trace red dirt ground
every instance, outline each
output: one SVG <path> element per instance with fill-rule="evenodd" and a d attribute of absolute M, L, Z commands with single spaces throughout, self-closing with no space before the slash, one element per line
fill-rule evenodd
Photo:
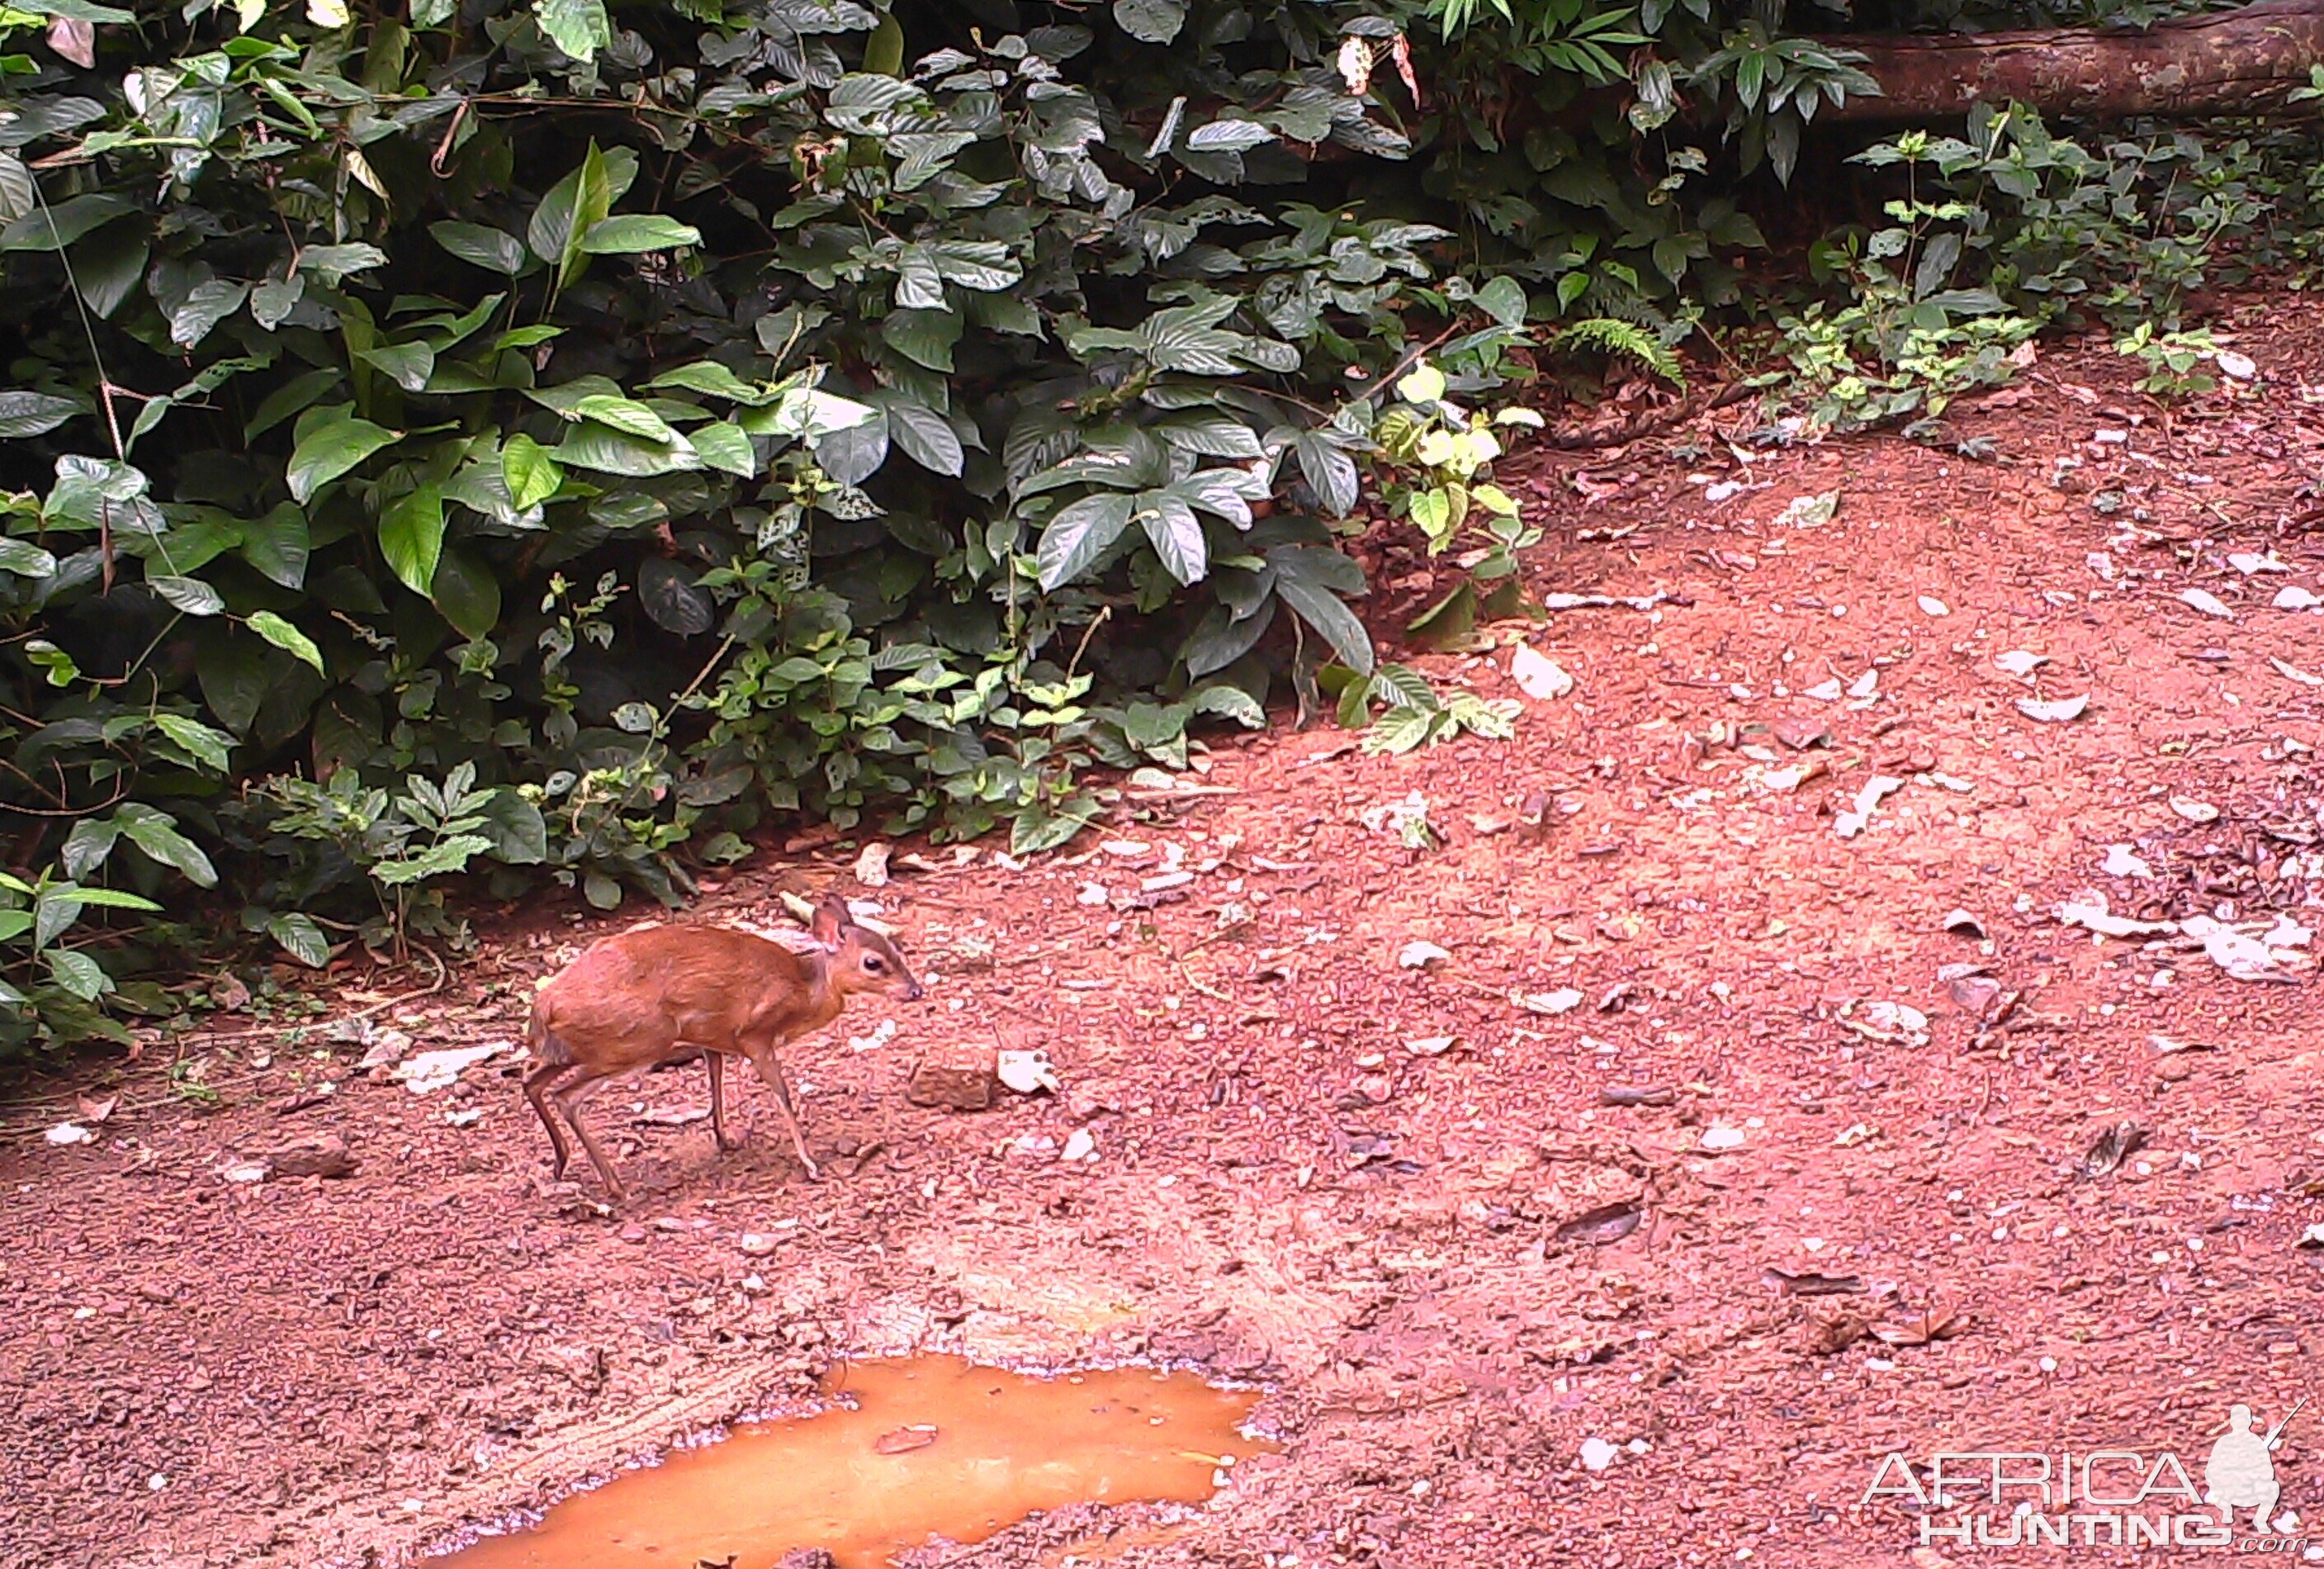
<path fill-rule="evenodd" d="M 2031 1559 L 1924 1547 L 1895 1500 L 1858 1506 L 1884 1452 L 2173 1449 L 2196 1473 L 2233 1400 L 2273 1422 L 2314 1380 L 2324 1253 L 2297 1245 L 2324 1207 L 2324 1048 L 2312 967 L 2284 985 L 2229 978 L 2198 952 L 2063 927 L 2050 912 L 2087 889 L 2131 917 L 2259 918 L 2324 906 L 2324 690 L 2279 669 L 2324 675 L 2324 614 L 2270 607 L 2285 585 L 2324 589 L 2324 309 L 2279 297 L 2230 318 L 2261 383 L 2163 413 L 2100 343 L 2051 352 L 2017 387 L 1953 412 L 1994 461 L 1884 437 L 1739 456 L 1706 424 L 1582 460 L 1516 463 L 1554 536 L 1526 562 L 1534 591 L 1672 596 L 1655 609 L 1577 608 L 1421 667 L 1498 698 L 1518 634 L 1574 677 L 1571 696 L 1526 704 L 1517 739 L 1373 759 L 1326 729 L 1222 743 L 1198 794 L 1138 797 L 1068 855 L 1014 870 L 991 856 L 855 890 L 848 846 L 749 865 L 705 902 L 706 918 L 780 919 L 773 892 L 843 885 L 881 903 L 933 985 L 876 1045 L 874 1006 L 789 1055 L 825 1181 L 800 1181 L 757 1089 L 742 1091 L 748 1148 L 718 1158 L 705 1124 L 644 1124 L 635 1109 L 702 1105 L 701 1069 L 683 1066 L 594 1103 L 641 1196 L 611 1219 L 546 1180 L 544 1140 L 503 1057 L 425 1098 L 352 1071 L 362 1048 L 267 1030 L 183 1048 L 218 1104 L 185 1099 L 149 1055 L 91 1145 L 41 1142 L 88 1084 L 51 1086 L 6 1112 L 7 1250 L 0 1255 L 0 1557 L 12 1566 L 391 1564 L 734 1415 L 795 1403 L 830 1359 L 928 1346 L 1028 1365 L 1157 1358 L 1268 1384 L 1259 1414 L 1289 1444 L 1167 1536 L 1133 1510 L 1041 1519 L 926 1564 L 1061 1563 L 1059 1545 L 1121 1528 L 1120 1564 L 1843 1565 Z M 530 983 L 605 922 L 495 940 L 443 991 L 379 1012 L 428 1048 L 512 1039 Z M 994 1029 L 1053 1056 L 1065 1091 L 963 1115 L 918 1110 L 900 1093 L 918 1051 Z M 362 1161 L 353 1178 L 224 1182 L 233 1156 L 327 1131 Z M 2309 1407 L 2275 1458 L 2285 1505 L 2324 1520 L 2324 1407 Z M 1364 815 L 1417 795 L 1442 844 L 1409 850 Z M 1852 838 L 1834 820 L 1876 772 L 1905 780 Z M 2085 1152 L 2126 1118 L 2145 1144 L 2098 1177 Z M 1785 502 L 1837 487 L 1834 521 L 1772 527 Z M 2089 695 L 2080 718 L 2036 725 L 2015 700 Z M 1769 1271 L 1855 1278 L 1854 1292 L 1803 1296 Z M 1765 726 L 1813 719 L 1831 745 L 1799 752 Z M 1940 971 L 1981 961 L 2015 1009 Z M 1876 672 L 1869 697 L 1820 702 L 1807 690 Z M 1599 1206 L 1634 1202 L 1643 1221 L 1563 1229 Z M 1553 1017 L 1511 1001 L 1570 987 L 1584 1001 Z M 2101 871 L 2115 844 L 2135 845 L 2150 879 Z M 1665 1089 L 1664 1104 L 1601 1104 L 1609 1085 Z M 2246 577 L 2227 557 L 2274 551 L 2290 572 Z M 1713 504 L 1691 474 L 1764 485 Z M 1766 775 L 1814 759 L 1829 771 L 1786 792 Z M 1994 663 L 2018 650 L 2049 658 L 2029 682 Z M 1430 969 L 1398 964 L 1415 940 L 1449 951 Z M 1383 611 L 1419 594 L 1388 563 Z M 1054 1158 L 1084 1127 L 1094 1160 Z M 1959 907 L 1989 938 L 1945 929 Z"/>

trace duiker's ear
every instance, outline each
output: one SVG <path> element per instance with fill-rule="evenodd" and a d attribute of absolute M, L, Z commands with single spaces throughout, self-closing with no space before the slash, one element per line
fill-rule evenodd
<path fill-rule="evenodd" d="M 834 891 L 816 907 L 811 927 L 812 937 L 821 946 L 835 950 L 840 946 L 844 930 L 853 918 L 844 897 Z"/>

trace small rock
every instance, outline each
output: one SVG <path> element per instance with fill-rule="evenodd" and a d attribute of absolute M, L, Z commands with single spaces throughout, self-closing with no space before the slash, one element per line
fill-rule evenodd
<path fill-rule="evenodd" d="M 1741 1130 L 1721 1126 L 1715 1126 L 1705 1131 L 1701 1138 L 1700 1146 L 1705 1151 L 1716 1153 L 1741 1147 L 1747 1140 Z"/>
<path fill-rule="evenodd" d="M 889 863 L 892 846 L 883 842 L 874 842 L 865 845 L 859 855 L 853 870 L 856 880 L 865 887 L 879 888 L 886 886 L 890 880 Z"/>
<path fill-rule="evenodd" d="M 58 1146 L 67 1146 L 94 1141 L 96 1135 L 88 1129 L 74 1122 L 67 1121 L 53 1126 L 48 1130 L 44 1137 L 48 1143 Z"/>
<path fill-rule="evenodd" d="M 2307 588 L 2294 585 L 2287 586 L 2279 591 L 2272 602 L 2273 607 L 2281 610 L 2293 611 L 2311 609 L 2324 605 L 2324 599 Z"/>
<path fill-rule="evenodd" d="M 1918 607 L 1924 614 L 1933 618 L 1941 618 L 1950 614 L 1950 608 L 1942 600 L 1928 595 L 1921 595 L 1917 601 Z"/>
<path fill-rule="evenodd" d="M 302 1137 L 283 1144 L 259 1157 L 271 1167 L 272 1176 L 279 1177 L 315 1176 L 328 1178 L 343 1178 L 354 1176 L 359 1166 L 344 1139 L 335 1134 L 325 1133 Z"/>
<path fill-rule="evenodd" d="M 1581 1446 L 1580 1458 L 1585 1469 L 1593 1472 L 1602 1472 L 1609 1467 L 1619 1454 L 1618 1446 L 1600 1437 L 1593 1436 L 1585 1440 Z"/>
<path fill-rule="evenodd" d="M 770 1234 L 760 1232 L 745 1232 L 741 1235 L 738 1243 L 740 1250 L 746 1254 L 756 1257 L 769 1254 L 774 1251 L 779 1245 L 778 1239 Z"/>
<path fill-rule="evenodd" d="M 1398 957 L 1398 966 L 1408 969 L 1426 969 L 1449 961 L 1452 956 L 1449 951 L 1435 944 L 1423 940 L 1416 940 L 1407 944 L 1400 952 Z"/>
<path fill-rule="evenodd" d="M 994 1048 L 966 1042 L 954 1042 L 927 1048 L 913 1069 L 906 1094 L 915 1105 L 962 1112 L 981 1112 L 991 1107 L 998 1075 L 997 1054 Z"/>
<path fill-rule="evenodd" d="M 1077 1162 L 1093 1158 L 1097 1151 L 1094 1137 L 1085 1128 L 1073 1131 L 1059 1152 L 1058 1159 L 1065 1162 Z"/>

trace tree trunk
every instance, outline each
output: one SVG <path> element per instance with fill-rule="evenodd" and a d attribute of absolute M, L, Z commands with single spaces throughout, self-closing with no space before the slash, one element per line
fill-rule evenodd
<path fill-rule="evenodd" d="M 1829 36 L 1819 42 L 1868 56 L 1863 67 L 1882 84 L 1884 97 L 1850 97 L 1842 106 L 1825 106 L 1818 120 L 1941 122 L 1962 116 L 1973 103 L 2022 102 L 2050 116 L 2104 119 L 2139 115 L 2267 115 L 2286 112 L 2286 92 L 2308 82 L 2310 64 L 2324 60 L 2324 0 L 2260 0 L 2232 11 L 2163 22 L 2146 32 L 2066 29 L 1904 37 Z"/>

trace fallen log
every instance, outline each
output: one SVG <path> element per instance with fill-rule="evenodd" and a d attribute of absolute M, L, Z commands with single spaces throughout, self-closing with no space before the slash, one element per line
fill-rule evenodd
<path fill-rule="evenodd" d="M 2290 89 L 2308 85 L 2310 66 L 2324 60 L 2324 0 L 2261 0 L 2235 10 L 2163 22 L 2148 30 L 2057 29 L 1919 36 L 1827 35 L 1817 42 L 1866 56 L 1861 67 L 1881 83 L 1882 94 L 1824 106 L 1818 119 L 1932 123 L 1957 119 L 1975 103 L 2022 102 L 2049 117 L 2105 119 L 2137 116 L 2269 116 L 2308 106 L 2286 103 Z"/>

